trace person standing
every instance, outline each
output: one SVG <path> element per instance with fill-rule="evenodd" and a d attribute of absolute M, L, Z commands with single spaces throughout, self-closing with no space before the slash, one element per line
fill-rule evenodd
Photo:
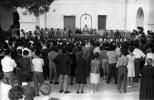
<path fill-rule="evenodd" d="M 135 81 L 138 82 L 138 80 L 141 68 L 142 64 L 141 66 L 141 61 L 144 60 L 145 54 L 137 47 L 139 47 L 139 43 L 137 42 L 135 42 L 135 48 L 133 52 L 135 58 L 134 62 L 135 68 Z"/>
<path fill-rule="evenodd" d="M 128 61 L 128 66 L 127 64 L 128 72 L 128 76 L 127 74 L 128 80 L 128 87 L 132 87 L 133 83 L 133 77 L 135 77 L 135 71 L 134 64 L 134 60 L 135 58 L 133 52 L 134 48 L 135 47 L 131 46 L 129 48 L 129 54 L 127 55 Z"/>
<path fill-rule="evenodd" d="M 84 91 L 83 92 L 84 84 L 86 84 L 87 73 L 87 69 L 86 65 L 87 65 L 86 61 L 82 58 L 82 51 L 78 51 L 76 55 L 77 55 L 77 57 L 75 61 L 76 65 L 75 72 L 77 87 L 77 91 L 75 92 L 78 93 L 80 92 L 79 90 L 81 85 L 81 92 L 82 94 Z"/>
<path fill-rule="evenodd" d="M 108 74 L 106 83 L 109 84 L 111 80 L 112 72 L 113 72 L 115 80 L 115 84 L 117 84 L 117 70 L 116 66 L 118 58 L 118 56 L 116 52 L 115 51 L 116 46 L 114 46 L 111 42 L 109 49 L 109 51 L 107 53 L 109 63 L 108 70 Z"/>
<path fill-rule="evenodd" d="M 50 79 L 49 83 L 53 84 L 51 83 L 58 84 L 59 84 L 58 80 L 58 76 L 56 68 L 56 64 L 52 61 L 58 56 L 58 48 L 55 46 L 54 45 L 51 49 L 51 52 L 48 53 L 49 65 Z"/>
<path fill-rule="evenodd" d="M 141 78 L 140 89 L 139 96 L 139 100 L 154 100 L 154 66 L 152 66 L 152 59 L 151 58 L 147 58 L 146 60 L 146 64 L 141 71 Z"/>
<path fill-rule="evenodd" d="M 92 60 L 90 65 L 91 67 L 90 77 L 90 81 L 92 85 L 92 90 L 94 94 L 97 90 L 100 77 L 100 72 L 101 62 L 99 58 L 99 53 L 96 52 L 94 55 L 94 59 Z"/>
<path fill-rule="evenodd" d="M 3 59 L 1 60 L 2 70 L 4 73 L 4 78 L 8 78 L 9 79 L 11 83 L 9 84 L 13 85 L 14 77 L 13 69 L 14 71 L 14 69 L 17 65 L 14 59 L 11 58 L 11 51 L 9 49 L 5 49 L 7 50 L 4 50 L 4 55 L 5 55 Z"/>
<path fill-rule="evenodd" d="M 108 61 L 107 50 L 104 48 L 106 47 L 102 45 L 100 48 L 100 58 L 102 62 L 103 75 L 103 79 L 107 80 L 105 79 L 107 79 L 108 71 L 108 65 L 109 65 Z M 105 45 L 105 43 L 103 44 Z"/>
<path fill-rule="evenodd" d="M 71 62 L 72 64 L 71 58 L 67 55 L 66 54 L 66 49 L 64 46 L 62 49 L 62 54 L 60 54 L 53 60 L 56 65 L 56 68 L 59 75 L 59 80 L 61 81 L 60 84 L 60 89 L 59 93 L 65 92 L 64 93 L 66 94 L 71 92 L 69 91 L 68 90 L 68 82 L 71 69 Z"/>
<path fill-rule="evenodd" d="M 126 48 L 122 48 L 120 49 L 121 53 L 121 57 L 118 59 L 117 63 L 116 67 L 117 65 L 118 71 L 118 81 L 117 88 L 120 93 L 122 92 L 122 89 L 124 93 L 126 93 L 126 89 L 127 79 L 128 68 L 127 70 L 128 61 L 127 54 L 128 54 L 128 50 Z M 123 86 L 121 91 L 121 84 Z"/>
<path fill-rule="evenodd" d="M 44 80 L 43 77 L 43 71 L 44 61 L 41 57 L 40 59 L 40 51 L 35 51 L 35 57 L 36 58 L 32 59 L 32 69 L 33 75 L 34 85 L 35 91 L 36 95 L 35 93 L 36 96 L 39 95 L 39 86 L 43 81 Z"/>

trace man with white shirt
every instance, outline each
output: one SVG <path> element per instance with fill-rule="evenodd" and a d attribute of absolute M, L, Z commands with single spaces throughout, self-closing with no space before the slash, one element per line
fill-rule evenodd
<path fill-rule="evenodd" d="M 17 65 L 15 61 L 15 59 L 14 61 L 11 57 L 11 52 L 8 48 L 7 50 L 4 50 L 4 55 L 5 55 L 3 59 L 1 60 L 2 70 L 4 73 L 4 79 L 7 78 L 10 80 L 12 86 L 13 84 L 14 76 L 13 71 L 14 69 Z"/>
<path fill-rule="evenodd" d="M 43 72 L 44 60 L 43 59 L 38 56 L 40 56 L 40 52 L 39 51 L 35 51 L 35 57 L 36 58 L 32 59 L 32 69 L 33 75 L 34 85 L 36 96 L 39 95 L 39 85 L 42 83 L 44 79 L 43 78 Z"/>
<path fill-rule="evenodd" d="M 138 82 L 138 78 L 140 73 L 141 67 L 141 61 L 144 59 L 145 55 L 140 49 L 138 49 L 139 44 L 136 42 L 135 44 L 135 48 L 133 52 L 135 58 L 134 62 L 135 68 L 135 76 L 136 82 Z"/>

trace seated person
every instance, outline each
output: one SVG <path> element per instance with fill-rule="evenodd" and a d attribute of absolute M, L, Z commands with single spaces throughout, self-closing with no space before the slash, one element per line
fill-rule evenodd
<path fill-rule="evenodd" d="M 30 86 L 28 82 L 22 82 L 22 86 L 21 87 L 23 88 L 25 97 L 24 100 L 34 100 L 35 94 L 35 92 L 34 87 Z"/>
<path fill-rule="evenodd" d="M 9 91 L 9 96 L 8 94 L 9 100 L 26 100 L 23 98 L 25 98 L 24 94 L 24 90 L 19 86 L 16 86 L 12 87 Z"/>
<path fill-rule="evenodd" d="M 42 83 L 39 88 L 39 96 L 35 97 L 34 100 L 58 100 L 60 99 L 50 97 L 51 89 L 51 85 L 47 83 Z"/>

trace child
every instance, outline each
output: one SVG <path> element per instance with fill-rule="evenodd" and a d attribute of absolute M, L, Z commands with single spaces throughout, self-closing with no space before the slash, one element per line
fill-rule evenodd
<path fill-rule="evenodd" d="M 93 89 L 92 88 L 93 92 L 94 93 L 95 93 L 97 89 L 100 76 L 100 72 L 101 62 L 99 58 L 99 53 L 96 52 L 94 55 L 94 59 L 92 60 L 90 65 L 91 67 L 90 77 L 90 81 L 92 85 Z"/>
<path fill-rule="evenodd" d="M 33 76 L 34 84 L 35 92 L 36 94 L 34 95 L 38 96 L 39 94 L 39 84 L 40 84 L 44 81 L 43 76 L 43 71 L 44 61 L 41 57 L 40 59 L 40 53 L 41 52 L 37 51 L 35 53 L 35 58 L 32 59 L 32 68 Z"/>
<path fill-rule="evenodd" d="M 126 55 L 127 55 L 127 50 L 128 49 L 124 48 L 119 49 L 121 50 L 121 57 L 119 58 L 116 66 L 118 67 L 118 83 L 117 88 L 120 93 L 121 93 L 121 85 L 123 86 L 122 89 L 123 87 L 123 92 L 126 93 L 126 86 L 127 80 L 127 76 L 128 68 L 127 70 L 128 59 Z"/>
<path fill-rule="evenodd" d="M 128 76 L 127 74 L 128 80 L 128 87 L 132 87 L 133 83 L 132 84 L 133 80 L 133 77 L 135 77 L 135 71 L 134 64 L 134 60 L 135 58 L 133 53 L 134 49 L 133 45 L 132 47 L 131 45 L 129 48 L 129 54 L 127 55 L 128 61 L 128 66 L 127 64 L 128 72 Z"/>

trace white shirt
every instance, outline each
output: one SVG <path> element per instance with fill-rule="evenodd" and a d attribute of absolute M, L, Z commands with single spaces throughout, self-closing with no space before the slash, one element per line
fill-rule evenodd
<path fill-rule="evenodd" d="M 3 72 L 12 72 L 13 70 L 17 65 L 15 62 L 15 60 L 14 60 L 10 57 L 9 56 L 5 56 L 1 61 L 2 68 Z"/>
<path fill-rule="evenodd" d="M 6 84 L 2 82 L 1 81 L 0 88 L 0 100 L 10 100 L 8 96 L 10 88 L 11 89 L 12 88 L 11 85 Z"/>
<path fill-rule="evenodd" d="M 39 72 L 43 72 L 43 70 L 44 60 L 41 58 L 34 58 L 33 60 L 32 58 L 32 63 L 33 67 L 32 65 L 32 71 Z"/>
<path fill-rule="evenodd" d="M 97 51 L 100 55 L 100 51 L 99 47 L 97 47 L 95 48 L 93 53 L 95 54 Z"/>
<path fill-rule="evenodd" d="M 135 48 L 133 52 L 135 58 L 140 58 L 145 57 L 145 55 L 140 49 L 136 48 Z"/>
<path fill-rule="evenodd" d="M 120 48 L 118 46 L 115 50 L 117 55 L 120 56 L 121 52 Z"/>
<path fill-rule="evenodd" d="M 146 58 L 147 60 L 148 58 L 152 59 L 152 66 L 154 66 L 154 53 L 147 53 Z M 147 65 L 146 61 L 145 64 L 146 65 Z"/>

